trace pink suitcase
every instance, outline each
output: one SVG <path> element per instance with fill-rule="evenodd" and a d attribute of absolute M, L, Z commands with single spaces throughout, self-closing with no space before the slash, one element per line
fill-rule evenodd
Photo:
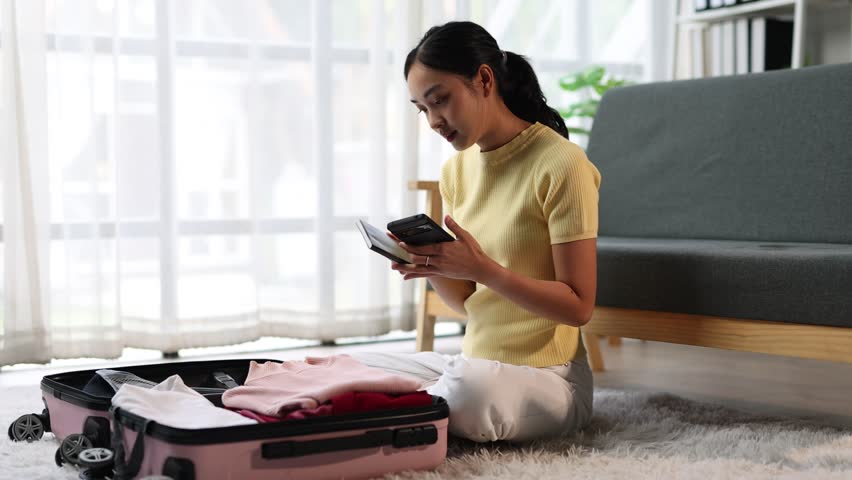
<path fill-rule="evenodd" d="M 45 376 L 40 384 L 45 408 L 41 414 L 23 415 L 9 426 L 9 437 L 14 440 L 34 441 L 51 431 L 61 443 L 54 458 L 57 465 L 70 464 L 84 468 L 81 477 L 129 479 L 161 474 L 174 479 L 280 479 L 365 478 L 399 470 L 436 468 L 446 456 L 446 430 L 449 411 L 445 401 L 434 396 L 432 406 L 367 412 L 333 417 L 317 417 L 287 422 L 198 430 L 178 429 L 152 423 L 129 412 L 111 408 L 112 390 L 91 369 Z M 215 404 L 221 406 L 221 393 L 244 382 L 251 359 L 239 360 L 166 363 L 125 367 L 119 369 L 157 383 L 176 374 Z M 260 363 L 276 360 L 253 359 Z"/>

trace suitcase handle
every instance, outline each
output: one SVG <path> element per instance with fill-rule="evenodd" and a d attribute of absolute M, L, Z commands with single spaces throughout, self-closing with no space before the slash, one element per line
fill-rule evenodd
<path fill-rule="evenodd" d="M 389 445 L 399 448 L 437 443 L 438 436 L 436 427 L 431 424 L 397 429 L 387 429 L 368 431 L 360 435 L 304 441 L 287 441 L 262 444 L 261 449 L 261 456 L 265 459 L 274 459 L 298 457 L 306 455 L 356 449 L 372 448 Z"/>
<path fill-rule="evenodd" d="M 228 389 L 235 388 L 239 386 L 233 378 L 229 375 L 221 371 L 217 371 L 212 373 L 213 377 L 221 384 L 225 386 Z"/>
<path fill-rule="evenodd" d="M 118 418 L 118 413 L 119 407 L 112 406 L 110 410 L 112 418 L 113 427 L 111 443 L 114 451 L 115 465 L 115 473 L 113 478 L 116 480 L 129 480 L 136 477 L 141 467 L 145 454 L 144 440 L 149 428 L 154 422 L 150 420 L 145 420 L 138 432 L 133 446 L 131 452 L 130 459 L 126 459 L 126 452 L 124 443 L 123 426 L 121 422 Z"/>

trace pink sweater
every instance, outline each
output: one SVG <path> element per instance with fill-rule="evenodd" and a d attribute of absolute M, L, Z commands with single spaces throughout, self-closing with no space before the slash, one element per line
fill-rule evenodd
<path fill-rule="evenodd" d="M 260 365 L 252 360 L 245 385 L 225 391 L 222 397 L 223 406 L 234 409 L 246 409 L 269 416 L 284 416 L 290 410 L 315 408 L 337 395 L 350 392 L 375 392 L 399 394 L 417 391 L 421 383 L 415 378 L 391 374 L 376 368 L 369 367 L 347 355 L 336 355 L 329 357 L 306 357 L 305 361 L 269 362 Z"/>

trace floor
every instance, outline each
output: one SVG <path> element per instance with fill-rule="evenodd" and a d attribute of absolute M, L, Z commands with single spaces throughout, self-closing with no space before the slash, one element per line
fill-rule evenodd
<path fill-rule="evenodd" d="M 607 371 L 595 374 L 596 387 L 605 387 L 666 392 L 692 399 L 712 402 L 755 413 L 805 418 L 821 423 L 852 428 L 852 364 L 844 364 L 757 354 L 625 339 L 620 346 L 611 346 L 605 341 L 601 344 Z M 300 359 L 307 355 L 327 355 L 344 352 L 377 350 L 399 352 L 414 351 L 414 340 L 407 339 L 377 343 L 364 343 L 340 346 L 317 346 L 237 353 L 229 352 L 203 356 L 184 356 L 183 360 L 226 358 L 253 358 Z M 37 385 L 42 376 L 65 370 L 97 368 L 92 362 L 74 365 L 71 360 L 58 367 L 35 367 L 0 370 L 0 389 L 18 385 Z M 445 353 L 458 353 L 462 339 L 458 334 L 436 338 L 435 350 Z M 113 367 L 127 364 L 163 361 L 126 355 L 121 360 L 104 363 Z"/>
<path fill-rule="evenodd" d="M 852 364 L 783 357 L 764 354 L 744 352 L 625 339 L 620 347 L 611 347 L 605 341 L 601 344 L 607 371 L 595 374 L 596 386 L 669 392 L 686 398 L 723 404 L 741 410 L 762 414 L 805 418 L 824 424 L 852 428 Z"/>

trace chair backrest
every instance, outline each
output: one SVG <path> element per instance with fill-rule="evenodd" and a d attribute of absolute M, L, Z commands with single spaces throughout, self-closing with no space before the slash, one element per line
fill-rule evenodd
<path fill-rule="evenodd" d="M 601 171 L 599 234 L 608 236 L 727 239 L 801 242 L 852 243 L 852 63 L 745 75 L 638 85 L 610 90 L 604 96 L 595 119 L 588 149 L 589 158 Z"/>

